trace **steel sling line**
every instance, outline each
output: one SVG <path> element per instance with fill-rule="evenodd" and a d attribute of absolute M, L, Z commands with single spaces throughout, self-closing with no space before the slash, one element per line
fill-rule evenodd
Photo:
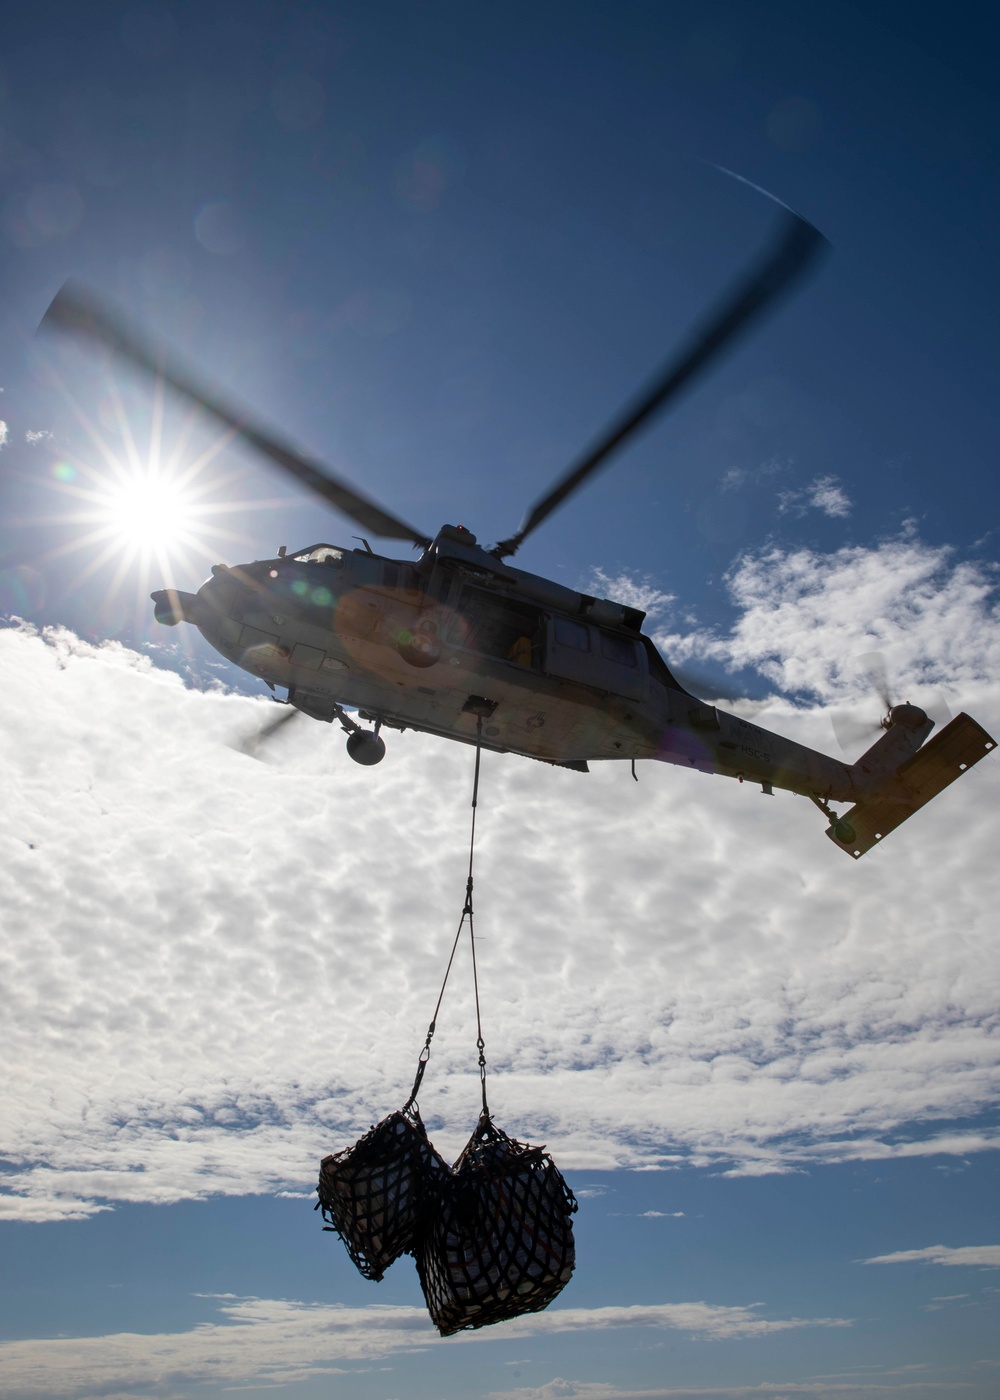
<path fill-rule="evenodd" d="M 489 1120 L 490 1114 L 487 1101 L 485 1044 L 482 1031 L 475 943 L 473 902 L 476 821 L 481 761 L 483 718 L 480 714 L 477 718 L 476 741 L 468 871 L 465 901 L 460 921 L 453 942 L 433 1015 L 428 1027 L 425 1043 L 420 1053 L 416 1074 L 410 1095 L 401 1112 L 406 1115 L 414 1106 L 430 1055 L 430 1049 L 445 991 L 463 929 L 467 919 L 469 928 L 476 1013 L 478 1062 L 481 1085 L 483 1115 Z"/>

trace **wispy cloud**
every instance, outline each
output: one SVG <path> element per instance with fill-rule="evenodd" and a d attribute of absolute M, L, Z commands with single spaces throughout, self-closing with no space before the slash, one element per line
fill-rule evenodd
<path fill-rule="evenodd" d="M 632 1328 L 680 1331 L 709 1341 L 761 1337 L 793 1329 L 849 1326 L 846 1319 L 766 1319 L 756 1307 L 713 1306 L 702 1302 L 626 1307 L 553 1309 L 506 1322 L 488 1332 L 463 1333 L 442 1343 L 422 1307 L 377 1305 L 358 1308 L 266 1299 L 225 1297 L 215 1300 L 223 1321 L 209 1321 L 185 1332 L 26 1340 L 0 1343 L 0 1355 L 7 1395 L 63 1397 L 89 1395 L 118 1388 L 150 1386 L 169 1377 L 170 1384 L 287 1385 L 354 1370 L 358 1364 L 443 1345 L 448 1348 L 555 1335 Z"/>
<path fill-rule="evenodd" d="M 803 516 L 809 509 L 815 509 L 832 518 L 845 518 L 851 513 L 852 503 L 834 475 L 818 476 L 804 488 L 784 490 L 778 493 L 779 513 L 792 513 Z"/>
<path fill-rule="evenodd" d="M 9 430 L 8 425 L 4 420 L 0 420 L 0 450 L 7 444 L 9 437 Z"/>
<path fill-rule="evenodd" d="M 741 490 L 745 487 L 759 484 L 762 480 L 779 474 L 788 469 L 789 464 L 782 463 L 779 459 L 772 457 L 754 468 L 735 466 L 727 470 L 720 481 L 719 489 L 721 493 Z"/>
<path fill-rule="evenodd" d="M 619 1387 L 613 1383 L 574 1381 L 556 1378 L 540 1386 L 491 1392 L 485 1400 L 702 1400 L 745 1400 L 749 1397 L 774 1396 L 781 1400 L 807 1400 L 811 1397 L 847 1396 L 855 1400 L 881 1400 L 893 1396 L 903 1400 L 911 1396 L 948 1396 L 975 1388 L 972 1382 L 948 1380 L 881 1380 L 877 1379 L 833 1381 L 808 1379 L 778 1382 L 765 1381 L 749 1385 L 721 1386 L 670 1386 L 639 1390 Z"/>
<path fill-rule="evenodd" d="M 650 579 L 638 579 L 626 573 L 613 576 L 595 567 L 586 585 L 587 589 L 594 594 L 643 611 L 651 618 L 661 616 L 676 599 L 676 595 L 663 591 Z"/>
<path fill-rule="evenodd" d="M 27 430 L 25 434 L 25 440 L 30 445 L 36 445 L 40 442 L 52 439 L 53 435 L 51 431 L 47 430 L 41 430 L 35 431 L 31 430 Z"/>
<path fill-rule="evenodd" d="M 685 1212 L 681 1211 L 671 1212 L 666 1212 L 652 1209 L 642 1212 L 635 1212 L 631 1213 L 619 1212 L 609 1212 L 609 1215 L 624 1218 L 659 1219 L 670 1219 L 685 1218 Z"/>
<path fill-rule="evenodd" d="M 995 566 L 956 559 L 949 548 L 928 546 L 908 531 L 871 549 L 852 546 L 832 551 L 771 549 L 741 557 L 726 578 L 738 616 L 730 631 L 663 632 L 658 639 L 669 661 L 705 657 L 737 668 L 752 667 L 786 693 L 808 693 L 823 701 L 871 700 L 871 685 L 857 662 L 861 653 L 882 651 L 891 678 L 914 703 L 928 687 L 945 688 L 956 696 L 995 673 L 1000 662 L 1000 609 Z"/>
<path fill-rule="evenodd" d="M 869 1258 L 863 1261 L 867 1264 L 893 1264 L 917 1262 L 949 1266 L 1000 1267 L 1000 1245 L 986 1245 L 954 1247 L 938 1245 L 912 1250 L 905 1250 Z"/>

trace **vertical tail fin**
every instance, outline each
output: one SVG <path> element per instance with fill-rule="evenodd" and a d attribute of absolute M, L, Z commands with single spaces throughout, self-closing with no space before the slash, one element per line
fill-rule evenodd
<path fill-rule="evenodd" d="M 987 755 L 997 744 L 971 716 L 961 713 L 924 745 L 900 764 L 893 775 L 892 795 L 882 798 L 875 794 L 865 797 L 827 829 L 826 833 L 835 844 L 857 860 L 904 821 Z M 876 753 L 893 738 L 894 726 L 859 761 L 859 767 L 871 761 L 872 767 L 865 767 L 865 772 L 878 771 L 890 754 L 881 751 L 876 761 Z M 886 767 L 887 776 L 893 770 Z"/>

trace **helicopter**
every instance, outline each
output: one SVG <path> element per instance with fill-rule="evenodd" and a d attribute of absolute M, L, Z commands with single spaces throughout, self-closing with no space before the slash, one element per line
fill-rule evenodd
<path fill-rule="evenodd" d="M 680 349 L 529 511 L 516 533 L 486 549 L 466 526 L 444 524 L 433 537 L 414 528 L 258 423 L 94 293 L 70 281 L 46 310 L 40 327 L 84 338 L 167 385 L 276 467 L 379 539 L 408 541 L 421 551 L 415 562 L 377 554 L 363 536 L 359 548 L 321 542 L 236 566 L 217 564 L 196 593 L 164 588 L 152 593 L 155 620 L 166 625 L 193 624 L 220 655 L 270 686 L 286 690 L 283 714 L 261 734 L 269 733 L 297 712 L 342 726 L 351 759 L 370 767 L 385 757 L 384 730 L 414 730 L 587 773 L 594 760 L 626 760 L 658 760 L 755 784 L 769 796 L 776 787 L 810 798 L 828 821 L 826 835 L 857 860 L 996 746 L 979 723 L 962 712 L 929 740 L 935 722 L 917 705 L 887 701 L 878 739 L 852 765 L 827 756 L 698 698 L 677 678 L 642 627 L 646 615 L 637 608 L 577 591 L 510 564 L 522 542 L 794 286 L 827 247 L 825 237 L 803 217 L 786 208 L 777 237 Z M 831 803 L 852 805 L 839 816 Z"/>

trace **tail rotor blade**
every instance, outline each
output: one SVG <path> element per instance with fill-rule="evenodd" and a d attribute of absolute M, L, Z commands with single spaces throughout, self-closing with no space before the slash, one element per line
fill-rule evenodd
<path fill-rule="evenodd" d="M 862 742 L 869 742 L 881 732 L 881 726 L 868 720 L 863 720 L 852 714 L 841 712 L 835 712 L 830 715 L 832 727 L 839 746 L 848 755 L 854 753 Z"/>
<path fill-rule="evenodd" d="M 885 657 L 881 652 L 869 652 L 856 657 L 857 670 L 865 677 L 881 703 L 884 718 L 877 724 L 849 712 L 831 713 L 831 722 L 840 747 L 848 753 L 853 752 L 862 740 L 874 738 L 889 722 L 889 714 L 899 698 L 889 679 L 889 672 Z M 919 705 L 939 730 L 951 720 L 951 712 L 943 695 L 939 693 Z"/>
<path fill-rule="evenodd" d="M 950 707 L 942 694 L 938 693 L 926 702 L 921 702 L 921 707 L 932 721 L 938 730 L 946 726 L 952 718 Z"/>
<path fill-rule="evenodd" d="M 881 701 L 885 712 L 892 708 L 894 702 L 888 676 L 888 672 L 884 655 L 879 652 L 872 652 L 858 656 L 858 662 L 859 668 L 868 679 L 873 689 Z"/>

